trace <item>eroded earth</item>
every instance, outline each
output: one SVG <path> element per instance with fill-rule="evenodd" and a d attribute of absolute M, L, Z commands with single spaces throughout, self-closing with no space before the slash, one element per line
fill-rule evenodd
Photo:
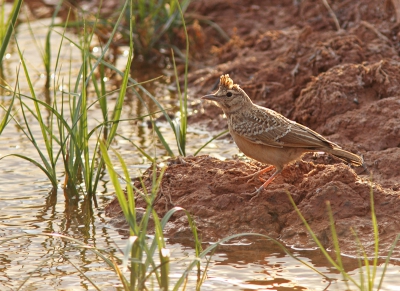
<path fill-rule="evenodd" d="M 190 126 L 204 128 L 217 132 L 227 127 L 221 110 L 213 104 L 199 101 L 199 97 L 215 90 L 220 75 L 226 73 L 248 93 L 255 103 L 268 107 L 318 132 L 345 149 L 363 155 L 365 167 L 352 168 L 327 154 L 306 154 L 303 159 L 289 166 L 255 200 L 245 194 L 262 185 L 260 181 L 247 182 L 243 177 L 260 169 L 264 166 L 254 161 L 233 160 L 221 161 L 207 156 L 189 157 L 179 160 L 169 160 L 154 207 L 161 216 L 174 206 L 183 207 L 194 216 L 203 241 L 214 241 L 231 234 L 250 232 L 267 234 L 290 246 L 307 247 L 315 245 L 288 198 L 288 193 L 292 196 L 297 206 L 326 248 L 332 247 L 332 238 L 326 204 L 329 200 L 343 253 L 357 254 L 358 247 L 351 229 L 355 231 L 368 251 L 372 251 L 373 234 L 371 220 L 370 192 L 373 192 L 375 209 L 378 222 L 381 251 L 384 255 L 400 230 L 400 60 L 400 5 L 398 1 L 328 1 L 331 6 L 326 8 L 323 1 L 242 1 L 203 0 L 192 2 L 187 14 L 194 18 L 212 20 L 230 36 L 228 41 L 216 30 L 201 21 L 194 21 L 188 25 L 192 49 L 189 85 L 192 89 L 191 100 L 198 101 L 195 107 L 197 113 L 190 117 Z M 173 239 L 190 238 L 191 234 L 185 214 L 175 214 L 167 226 L 166 235 Z M 116 200 L 105 209 L 117 221 L 121 214 Z M 142 175 L 146 186 L 151 186 L 151 168 Z M 139 196 L 137 202 L 138 207 L 146 207 Z M 395 254 L 399 256 L 400 248 L 396 247 Z"/>

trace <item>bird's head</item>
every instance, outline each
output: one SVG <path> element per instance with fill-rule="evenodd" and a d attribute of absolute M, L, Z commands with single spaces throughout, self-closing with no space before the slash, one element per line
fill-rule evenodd
<path fill-rule="evenodd" d="M 214 101 L 222 108 L 225 114 L 229 114 L 233 113 L 242 108 L 248 104 L 252 104 L 251 100 L 245 92 L 240 88 L 238 84 L 234 84 L 232 80 L 228 74 L 220 76 L 220 82 L 218 91 L 212 94 L 206 95 L 202 97 L 202 99 Z"/>

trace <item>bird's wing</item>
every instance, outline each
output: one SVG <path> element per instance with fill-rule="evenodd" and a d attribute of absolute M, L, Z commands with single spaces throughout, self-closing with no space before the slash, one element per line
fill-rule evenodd
<path fill-rule="evenodd" d="M 273 147 L 293 147 L 314 149 L 327 147 L 332 148 L 340 148 L 337 145 L 327 140 L 322 136 L 310 129 L 302 125 L 288 119 L 275 111 L 261 107 L 257 107 L 254 110 L 244 113 L 246 115 L 231 122 L 231 128 L 238 134 L 254 143 L 267 145 Z"/>

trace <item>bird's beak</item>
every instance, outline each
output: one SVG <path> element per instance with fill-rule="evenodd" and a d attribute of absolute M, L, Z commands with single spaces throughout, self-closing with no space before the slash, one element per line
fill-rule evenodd
<path fill-rule="evenodd" d="M 217 100 L 217 96 L 214 94 L 207 94 L 209 95 L 205 95 L 201 97 L 201 99 L 206 100 L 216 101 Z"/>

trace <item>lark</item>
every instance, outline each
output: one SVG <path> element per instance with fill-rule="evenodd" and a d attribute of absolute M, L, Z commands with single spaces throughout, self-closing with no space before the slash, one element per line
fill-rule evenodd
<path fill-rule="evenodd" d="M 307 152 L 324 152 L 339 158 L 356 166 L 361 166 L 363 163 L 363 159 L 357 155 L 342 149 L 341 147 L 325 138 L 321 135 L 307 127 L 289 119 L 282 115 L 270 109 L 254 104 L 247 94 L 238 84 L 234 84 L 228 74 L 220 76 L 219 90 L 213 94 L 203 96 L 202 99 L 210 100 L 216 102 L 226 115 L 230 133 L 239 149 L 247 156 L 262 163 L 271 165 L 254 174 L 244 177 L 252 179 L 258 178 L 264 183 L 252 194 L 255 198 L 268 186 L 283 169 L 287 165 L 301 158 L 302 155 Z M 276 170 L 266 181 L 259 176 L 274 169 Z"/>

